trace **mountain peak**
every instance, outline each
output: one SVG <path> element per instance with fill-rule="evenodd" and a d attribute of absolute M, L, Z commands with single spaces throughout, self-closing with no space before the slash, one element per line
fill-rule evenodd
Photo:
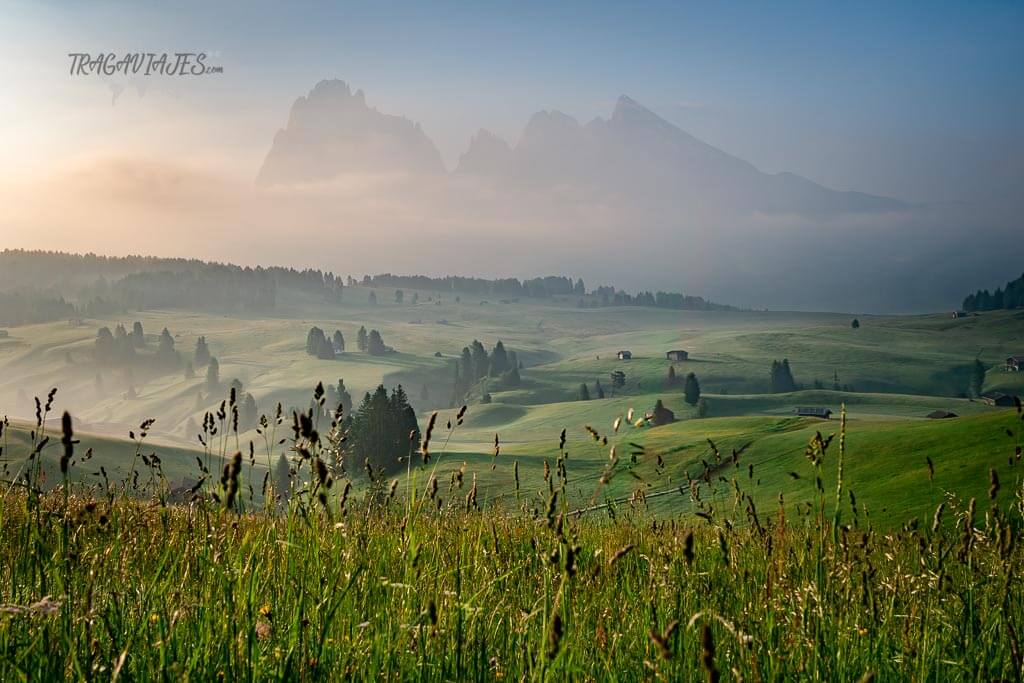
<path fill-rule="evenodd" d="M 388 115 L 368 106 L 362 89 L 354 92 L 347 83 L 338 79 L 319 81 L 308 94 L 295 101 L 285 128 L 278 132 L 258 177 L 260 184 L 279 184 L 323 180 L 347 173 L 443 173 L 444 169 L 439 152 L 418 124 L 403 117 Z"/>
<path fill-rule="evenodd" d="M 650 122 L 663 122 L 664 120 L 653 112 L 623 93 L 618 99 L 610 120 L 614 122 L 632 121 L 639 122 L 645 121 Z"/>

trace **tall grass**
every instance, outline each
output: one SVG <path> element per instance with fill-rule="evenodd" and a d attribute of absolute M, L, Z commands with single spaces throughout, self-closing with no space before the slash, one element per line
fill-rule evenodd
<path fill-rule="evenodd" d="M 461 470 L 439 483 L 432 422 L 419 449 L 391 483 L 348 475 L 336 420 L 320 436 L 314 414 L 293 416 L 289 491 L 274 491 L 269 480 L 248 490 L 256 454 L 233 451 L 229 405 L 204 428 L 208 456 L 199 463 L 206 477 L 176 506 L 153 458 L 142 461 L 149 474 L 93 489 L 76 488 L 67 475 L 60 486 L 45 492 L 34 474 L 47 451 L 45 424 L 52 398 L 39 407 L 32 454 L 0 503 L 0 680 L 91 679 L 177 680 L 336 679 L 491 680 L 861 680 L 1020 680 L 1024 598 L 1017 572 L 1024 555 L 1017 542 L 1024 518 L 1021 492 L 990 481 L 991 511 L 980 518 L 975 502 L 940 504 L 931 523 L 885 533 L 861 525 L 853 507 L 855 482 L 838 478 L 834 499 L 821 486 L 821 472 L 847 459 L 844 421 L 837 440 L 818 434 L 806 450 L 815 474 L 793 485 L 815 485 L 819 502 L 812 514 L 787 518 L 784 511 L 758 511 L 734 478 L 735 514 L 701 503 L 701 490 L 743 457 L 716 458 L 688 488 L 701 515 L 658 520 L 645 514 L 642 488 L 630 503 L 595 504 L 586 512 L 567 506 L 565 452 L 546 470 L 544 491 L 510 493 L 507 504 L 479 505 L 471 477 Z M 62 422 L 62 472 L 75 467 L 75 441 L 70 417 Z M 603 483 L 616 475 L 617 458 L 612 447 Z M 261 424 L 272 431 L 285 420 L 280 415 Z M 268 455 L 278 444 L 276 435 L 267 437 Z"/>

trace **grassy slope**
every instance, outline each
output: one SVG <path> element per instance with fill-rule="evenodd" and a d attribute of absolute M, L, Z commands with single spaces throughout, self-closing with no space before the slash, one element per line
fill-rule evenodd
<path fill-rule="evenodd" d="M 588 501 L 607 459 L 607 449 L 598 448 L 582 428 L 589 423 L 603 433 L 631 407 L 641 414 L 661 397 L 682 421 L 668 427 L 638 430 L 627 437 L 663 450 L 707 458 L 707 437 L 727 444 L 753 442 L 748 457 L 777 458 L 779 472 L 758 472 L 769 506 L 779 490 L 793 490 L 793 502 L 801 498 L 793 479 L 775 481 L 798 461 L 814 427 L 788 417 L 795 405 L 849 406 L 851 421 L 851 454 L 862 438 L 874 453 L 932 453 L 936 463 L 949 452 L 982 460 L 989 457 L 987 441 L 973 437 L 992 409 L 953 397 L 965 389 L 970 362 L 977 354 L 992 365 L 985 387 L 1020 392 L 1024 376 L 1002 372 L 996 364 L 1024 346 L 1024 314 L 1006 312 L 953 321 L 946 315 L 903 317 L 860 316 L 861 329 L 852 331 L 847 315 L 751 312 L 682 312 L 635 308 L 576 309 L 571 301 L 531 301 L 481 304 L 475 297 L 429 302 L 424 292 L 418 305 L 392 305 L 389 293 L 378 289 L 379 307 L 364 304 L 366 291 L 355 289 L 340 306 L 296 301 L 285 302 L 283 317 L 264 318 L 153 311 L 122 316 L 121 323 L 140 319 L 151 336 L 166 326 L 175 334 L 178 348 L 189 358 L 197 336 L 205 335 L 221 364 L 222 383 L 238 377 L 267 412 L 279 401 L 286 407 L 306 405 L 312 385 L 344 378 L 356 401 L 379 382 L 405 384 L 422 419 L 449 402 L 452 358 L 474 337 L 490 345 L 500 338 L 524 360 L 523 386 L 508 390 L 493 380 L 473 392 L 491 391 L 495 403 L 471 406 L 466 422 L 454 434 L 438 470 L 444 474 L 465 462 L 490 497 L 513 490 L 511 462 L 520 460 L 524 490 L 541 490 L 541 459 L 556 456 L 560 430 L 566 428 L 571 471 L 579 477 L 578 501 Z M 189 381 L 180 372 L 156 373 L 143 361 L 133 371 L 138 398 L 127 400 L 124 372 L 96 367 L 91 356 L 96 328 L 118 320 L 91 320 L 79 328 L 63 323 L 12 328 L 11 338 L 0 343 L 0 399 L 8 411 L 25 415 L 31 410 L 30 396 L 59 385 L 57 408 L 72 410 L 81 430 L 119 437 L 146 418 L 157 417 L 152 438 L 183 447 L 198 446 L 185 432 L 188 418 L 196 422 L 223 397 L 204 388 L 201 367 Z M 693 360 L 676 364 L 677 375 L 698 373 L 712 418 L 694 421 L 694 409 L 682 403 L 680 390 L 664 388 L 667 348 L 686 348 Z M 807 391 L 791 395 L 764 394 L 771 360 L 788 356 L 798 381 L 810 385 L 816 378 L 829 386 L 835 373 L 858 392 Z M 320 361 L 304 354 L 305 333 L 311 325 L 344 332 L 350 351 L 339 361 Z M 617 368 L 627 372 L 627 386 L 614 397 L 586 402 L 573 400 L 580 383 L 601 379 L 610 395 L 608 374 Z M 922 508 L 920 496 L 876 506 L 889 490 L 869 484 L 863 493 L 869 509 L 894 518 Z M 377 359 L 353 350 L 358 326 L 380 329 L 386 341 L 401 353 Z M 919 419 L 937 407 L 980 418 L 936 424 Z M 639 480 L 618 476 L 604 494 L 627 495 Z M 115 466 L 128 448 L 105 440 Z M 933 433 L 950 433 L 922 448 L 912 440 Z M 622 347 L 634 351 L 633 361 L 617 362 L 613 353 Z M 495 433 L 503 444 L 499 458 L 491 458 Z M 669 506 L 669 496 L 652 500 L 652 505 Z M 958 437 L 965 449 L 949 450 Z M 636 472 L 646 477 L 643 461 Z M 430 396 L 419 397 L 424 384 Z M 874 471 L 886 471 L 881 460 Z"/>
<path fill-rule="evenodd" d="M 143 478 L 148 475 L 148 470 L 141 459 L 135 460 L 136 453 L 148 456 L 155 453 L 159 456 L 164 474 L 172 487 L 186 480 L 195 480 L 198 475 L 197 457 L 204 458 L 204 451 L 151 442 L 145 439 L 139 444 L 126 438 L 116 438 L 76 432 L 75 437 L 78 441 L 71 469 L 71 478 L 82 483 L 102 485 L 103 479 L 99 469 L 104 468 L 111 484 L 127 479 L 133 466 Z M 25 464 L 25 459 L 32 451 L 31 426 L 14 421 L 3 433 L 0 444 L 3 448 L 1 461 L 5 474 L 4 479 L 13 479 Z M 59 426 L 48 423 L 49 441 L 41 453 L 46 485 L 55 485 L 61 481 L 59 462 L 61 451 Z M 259 477 L 264 469 L 258 461 Z M 93 455 L 86 456 L 90 449 Z"/>

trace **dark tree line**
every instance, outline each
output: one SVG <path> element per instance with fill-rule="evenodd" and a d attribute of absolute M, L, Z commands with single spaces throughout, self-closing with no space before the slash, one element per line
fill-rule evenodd
<path fill-rule="evenodd" d="M 195 260 L 148 257 L 105 257 L 92 254 L 80 255 L 38 251 L 6 250 L 0 252 L 0 293 L 0 318 L 4 315 L 3 298 L 18 289 L 29 288 L 39 290 L 29 298 L 37 318 L 26 322 L 41 322 L 75 316 L 96 317 L 149 308 L 185 308 L 193 310 L 240 311 L 248 310 L 264 311 L 275 307 L 280 289 L 293 290 L 328 301 L 340 300 L 344 287 L 344 280 L 340 275 L 313 269 L 300 270 L 278 267 L 246 267 Z M 63 298 L 65 307 L 55 307 Z"/>
<path fill-rule="evenodd" d="M 999 288 L 990 293 L 987 289 L 978 291 L 967 296 L 964 300 L 962 306 L 964 310 L 969 312 L 1024 308 L 1024 273 L 1020 277 L 1007 283 L 1004 288 Z"/>
<path fill-rule="evenodd" d="M 29 288 L 25 288 L 10 292 L 0 292 L 0 325 L 9 326 L 32 324 L 76 317 L 77 309 L 58 294 L 43 292 Z"/>

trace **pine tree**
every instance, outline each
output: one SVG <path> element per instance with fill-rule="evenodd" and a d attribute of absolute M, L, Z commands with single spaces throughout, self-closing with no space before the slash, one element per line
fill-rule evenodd
<path fill-rule="evenodd" d="M 377 356 L 386 354 L 388 352 L 388 348 L 383 341 L 381 334 L 375 329 L 370 331 L 367 340 L 367 351 L 369 354 Z"/>
<path fill-rule="evenodd" d="M 291 496 L 291 477 L 289 464 L 283 452 L 277 460 L 274 470 L 273 482 L 274 494 L 282 503 L 287 503 Z"/>
<path fill-rule="evenodd" d="M 415 414 L 401 386 L 395 388 L 389 398 L 383 385 L 379 385 L 372 395 L 367 393 L 352 420 L 351 427 L 354 452 L 358 459 L 368 461 L 374 469 L 387 473 L 396 471 L 402 467 L 402 461 L 410 455 L 411 445 L 419 442 L 419 429 Z"/>
<path fill-rule="evenodd" d="M 343 379 L 339 379 L 336 390 L 338 405 L 340 405 L 345 416 L 351 415 L 353 405 L 352 402 L 352 398 L 345 385 Z"/>
<path fill-rule="evenodd" d="M 781 363 L 777 360 L 773 360 L 770 373 L 770 385 L 772 393 L 788 393 L 796 390 L 796 384 L 789 365 L 788 359 L 784 359 Z"/>
<path fill-rule="evenodd" d="M 219 362 L 215 357 L 211 357 L 207 367 L 206 384 L 209 391 L 214 391 L 220 386 L 219 367 Z"/>
<path fill-rule="evenodd" d="M 499 340 L 495 346 L 490 357 L 490 364 L 489 375 L 496 377 L 502 375 L 508 368 L 508 355 L 501 340 Z"/>
<path fill-rule="evenodd" d="M 206 340 L 204 336 L 200 336 L 197 340 L 194 356 L 195 360 L 195 365 L 198 367 L 203 367 L 209 363 L 211 356 Z"/>
<path fill-rule="evenodd" d="M 667 387 L 673 387 L 677 384 L 677 379 L 674 365 L 670 365 L 666 382 Z"/>
<path fill-rule="evenodd" d="M 142 324 L 138 321 L 133 322 L 132 339 L 133 345 L 137 348 L 141 348 L 145 346 L 145 337 Z"/>
<path fill-rule="evenodd" d="M 157 357 L 158 362 L 167 365 L 176 365 L 179 359 L 177 353 L 174 349 L 175 343 L 173 337 L 165 326 L 160 336 Z"/>
<path fill-rule="evenodd" d="M 589 390 L 586 383 L 581 383 L 578 390 L 578 400 L 584 401 L 590 400 Z"/>
<path fill-rule="evenodd" d="M 980 397 L 982 393 L 985 381 L 986 371 L 986 366 L 977 357 L 972 364 L 971 377 L 969 389 L 972 397 Z"/>
<path fill-rule="evenodd" d="M 367 351 L 368 345 L 368 335 L 365 327 L 361 326 L 357 334 L 357 346 L 358 350 L 363 352 Z"/>
<path fill-rule="evenodd" d="M 490 360 L 484 346 L 478 340 L 474 340 L 470 348 L 472 360 L 472 375 L 474 382 L 478 381 L 488 375 L 490 363 Z"/>
<path fill-rule="evenodd" d="M 317 358 L 323 360 L 331 360 L 335 359 L 334 346 L 325 336 L 321 336 L 318 343 L 318 347 L 316 353 Z"/>
<path fill-rule="evenodd" d="M 251 429 L 255 427 L 259 417 L 257 404 L 252 394 L 247 392 L 244 397 L 240 412 L 240 429 L 243 431 Z"/>
<path fill-rule="evenodd" d="M 404 291 L 398 288 L 395 292 L 394 297 L 395 303 L 401 305 L 404 301 Z"/>
<path fill-rule="evenodd" d="M 340 330 L 335 330 L 333 337 L 333 344 L 336 350 L 340 352 L 345 352 L 345 343 L 343 335 Z"/>
<path fill-rule="evenodd" d="M 103 364 L 107 364 L 113 362 L 115 354 L 115 340 L 109 328 L 107 327 L 101 327 L 98 331 L 95 343 L 95 356 L 98 363 Z"/>
<path fill-rule="evenodd" d="M 690 405 L 696 405 L 700 399 L 700 385 L 695 373 L 691 372 L 685 376 L 684 391 L 684 401 Z"/>
<path fill-rule="evenodd" d="M 854 318 L 851 323 L 851 328 L 854 329 L 859 329 L 860 325 L 858 318 Z"/>
<path fill-rule="evenodd" d="M 595 394 L 598 399 L 605 399 L 605 394 L 603 386 L 601 384 L 600 379 L 597 379 L 595 383 Z"/>

